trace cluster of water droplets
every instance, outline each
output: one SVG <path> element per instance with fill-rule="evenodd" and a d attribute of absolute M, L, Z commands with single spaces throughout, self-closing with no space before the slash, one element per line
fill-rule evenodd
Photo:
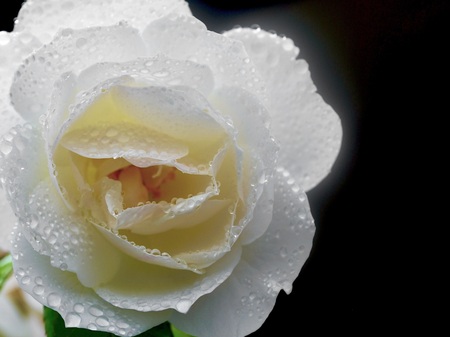
<path fill-rule="evenodd" d="M 149 22 L 166 14 L 173 11 L 189 14 L 190 11 L 186 2 L 182 0 L 155 0 L 151 1 L 143 0 L 135 0 L 131 2 L 119 0 L 71 0 L 53 1 L 45 0 L 37 1 L 29 0 L 23 6 L 16 21 L 16 31 L 36 31 L 40 40 L 46 43 L 50 41 L 55 32 L 62 27 L 81 28 L 92 26 L 106 26 L 113 25 L 121 21 L 126 21 L 135 27 L 142 30 Z"/>
<path fill-rule="evenodd" d="M 143 36 L 145 42 L 149 47 L 150 54 L 161 52 L 173 58 L 179 58 L 206 65 L 211 68 L 214 75 L 214 79 L 217 87 L 224 86 L 235 86 L 247 89 L 260 97 L 264 97 L 265 93 L 265 86 L 258 73 L 253 63 L 240 42 L 207 30 L 197 19 L 190 17 L 188 18 L 181 16 L 168 17 L 172 20 L 160 20 L 150 24 Z"/>
<path fill-rule="evenodd" d="M 54 84 L 61 74 L 70 71 L 77 73 L 95 63 L 100 62 L 120 62 L 144 55 L 144 48 L 138 32 L 134 29 L 124 24 L 120 24 L 115 26 L 88 28 L 84 30 L 77 30 L 67 29 L 60 31 L 50 43 L 42 47 L 26 58 L 16 73 L 11 90 L 11 98 L 16 110 L 34 120 L 38 119 L 41 111 L 46 111 L 49 105 Z"/>
<path fill-rule="evenodd" d="M 188 86 L 193 88 L 207 96 L 214 86 L 212 73 L 209 68 L 202 65 L 185 60 L 177 60 L 169 59 L 165 56 L 159 54 L 151 58 L 140 58 L 132 61 L 120 63 L 100 63 L 86 70 L 80 74 L 78 86 L 82 89 L 92 87 L 98 83 L 111 78 L 123 76 L 125 74 L 145 83 L 148 84 L 164 86 Z"/>
<path fill-rule="evenodd" d="M 51 268 L 47 257 L 29 253 L 31 248 L 20 229 L 16 228 L 13 244 L 13 256 L 16 268 L 15 275 L 20 285 L 29 293 L 41 303 L 50 308 L 58 311 L 64 319 L 67 327 L 80 327 L 95 330 L 108 331 L 120 336 L 132 336 L 141 331 L 141 324 L 144 317 L 131 318 L 126 311 L 115 308 L 98 298 L 93 292 L 82 287 L 74 274 L 68 274 L 63 271 Z"/>

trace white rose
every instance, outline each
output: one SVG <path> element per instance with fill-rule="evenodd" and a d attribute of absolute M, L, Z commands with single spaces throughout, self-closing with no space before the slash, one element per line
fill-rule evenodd
<path fill-rule="evenodd" d="M 273 307 L 279 290 L 289 291 L 311 249 L 314 227 L 306 196 L 300 186 L 308 190 L 327 175 L 338 153 L 341 139 L 341 127 L 338 117 L 316 92 L 305 61 L 296 59 L 299 51 L 292 41 L 259 29 L 236 28 L 221 35 L 210 31 L 191 14 L 186 2 L 177 0 L 131 1 L 82 1 L 30 0 L 23 5 L 13 33 L 0 32 L 1 64 L 1 113 L 3 131 L 19 122 L 4 138 L 1 148 L 2 157 L 1 172 L 3 186 L 14 215 L 2 217 L 3 228 L 17 221 L 11 237 L 15 274 L 22 288 L 43 304 L 59 312 L 68 326 L 107 331 L 123 336 L 133 336 L 168 320 L 180 329 L 196 336 L 244 336 L 259 328 Z M 11 106 L 7 100 L 9 89 L 11 94 Z"/>

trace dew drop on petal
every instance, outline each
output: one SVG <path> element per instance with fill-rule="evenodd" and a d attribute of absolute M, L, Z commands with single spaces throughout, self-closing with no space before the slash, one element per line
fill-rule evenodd
<path fill-rule="evenodd" d="M 23 285 L 27 285 L 30 284 L 31 280 L 32 279 L 28 276 L 24 276 L 21 280 L 21 282 Z"/>
<path fill-rule="evenodd" d="M 10 38 L 8 33 L 6 32 L 0 31 L 0 46 L 4 46 L 10 43 Z"/>
<path fill-rule="evenodd" d="M 280 255 L 282 258 L 286 258 L 287 256 L 287 249 L 284 247 L 280 249 Z"/>
<path fill-rule="evenodd" d="M 96 321 L 95 321 L 97 325 L 101 327 L 106 327 L 110 325 L 108 324 L 110 324 L 108 320 L 105 316 L 102 316 L 98 318 L 97 317 Z"/>
<path fill-rule="evenodd" d="M 35 295 L 42 295 L 44 293 L 45 289 L 44 287 L 40 285 L 36 285 L 33 289 L 34 290 L 32 290 Z"/>
<path fill-rule="evenodd" d="M 77 327 L 80 325 L 81 321 L 81 317 L 76 313 L 69 313 L 66 317 L 65 321 L 67 326 L 72 327 Z"/>
<path fill-rule="evenodd" d="M 191 305 L 191 302 L 188 300 L 181 300 L 177 303 L 176 308 L 177 310 L 182 313 L 186 313 L 189 309 Z"/>
<path fill-rule="evenodd" d="M 97 307 L 95 306 L 91 306 L 88 311 L 94 316 L 98 317 L 103 315 L 103 311 Z"/>
<path fill-rule="evenodd" d="M 47 298 L 47 302 L 50 307 L 56 308 L 60 306 L 61 302 L 61 296 L 56 293 L 50 293 Z"/>
<path fill-rule="evenodd" d="M 78 313 L 83 313 L 85 309 L 84 310 L 84 305 L 79 303 L 78 303 L 74 305 L 74 311 Z"/>

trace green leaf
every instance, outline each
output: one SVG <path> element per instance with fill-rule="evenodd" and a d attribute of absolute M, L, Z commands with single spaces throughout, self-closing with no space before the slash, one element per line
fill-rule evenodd
<path fill-rule="evenodd" d="M 6 255 L 0 259 L 0 290 L 1 290 L 4 284 L 9 277 L 12 273 L 13 270 L 12 263 L 11 255 Z"/>
<path fill-rule="evenodd" d="M 66 328 L 64 322 L 63 318 L 55 311 L 49 308 L 44 307 L 44 316 L 45 328 L 47 337 L 117 337 L 114 334 L 107 332 L 92 331 L 87 329 L 77 328 Z M 165 322 L 135 337 L 174 337 L 172 332 L 170 323 Z"/>
<path fill-rule="evenodd" d="M 171 324 L 172 334 L 173 332 L 173 337 L 194 337 L 194 336 L 187 334 L 186 333 L 182 331 L 177 329 L 174 325 Z"/>

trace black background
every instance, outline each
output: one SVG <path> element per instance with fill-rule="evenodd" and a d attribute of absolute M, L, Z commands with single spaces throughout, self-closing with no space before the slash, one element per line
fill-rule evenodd
<path fill-rule="evenodd" d="M 439 197 L 431 190 L 442 185 L 441 175 L 446 171 L 442 159 L 448 156 L 444 117 L 449 111 L 446 101 L 448 94 L 448 35 L 449 1 L 394 0 L 390 1 L 363 0 L 227 1 L 191 0 L 190 6 L 194 14 L 212 30 L 220 32 L 236 25 L 247 26 L 254 24 L 292 38 L 301 51 L 300 56 L 308 61 L 314 82 L 323 98 L 335 108 L 342 121 L 344 130 L 343 147 L 331 175 L 308 194 L 317 228 L 312 254 L 294 284 L 291 295 L 279 294 L 275 308 L 261 329 L 250 336 L 357 336 L 419 333 L 424 328 L 427 336 L 436 336 L 432 331 L 443 322 L 438 313 L 449 309 L 439 309 L 444 293 L 437 291 L 438 281 L 431 263 L 438 259 L 436 230 L 443 225 L 441 220 L 433 219 Z M 9 1 L 12 7 L 1 9 L 0 30 L 10 30 L 21 1 Z"/>

